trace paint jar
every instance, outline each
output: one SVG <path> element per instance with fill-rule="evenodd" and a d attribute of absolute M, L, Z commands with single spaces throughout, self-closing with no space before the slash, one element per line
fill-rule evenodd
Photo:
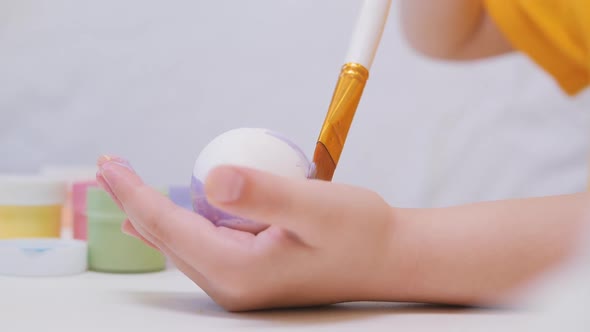
<path fill-rule="evenodd" d="M 85 272 L 87 268 L 87 245 L 85 241 L 61 239 L 57 238 L 44 238 L 40 239 L 36 238 L 29 238 L 25 239 L 8 239 L 0 240 L 0 275 L 9 276 L 36 277 L 51 277 L 64 276 L 78 274 Z"/>
<path fill-rule="evenodd" d="M 97 169 L 96 166 L 88 166 L 80 165 L 82 166 L 47 165 L 40 168 L 40 174 L 44 176 L 50 176 L 66 182 L 67 188 L 67 195 L 62 210 L 62 230 L 69 232 L 72 231 L 74 215 L 73 208 L 73 184 L 77 182 L 94 181 L 96 177 L 96 173 Z"/>
<path fill-rule="evenodd" d="M 100 188 L 88 187 L 86 197 L 86 207 L 88 227 L 88 259 L 89 269 L 93 271 L 111 273 L 142 273 L 160 271 L 166 269 L 166 260 L 164 255 L 137 239 L 123 233 L 121 228 L 126 216 L 104 190 Z"/>
<path fill-rule="evenodd" d="M 95 181 L 88 181 L 86 182 L 75 182 L 72 186 L 72 199 L 73 221 L 73 227 L 72 238 L 78 240 L 87 240 L 87 194 L 88 188 L 94 187 L 98 187 L 98 183 Z"/>
<path fill-rule="evenodd" d="M 66 198 L 67 191 L 65 182 L 57 179 L 34 175 L 0 175 L 0 239 L 27 238 L 55 238 L 60 237 L 61 229 L 62 208 Z"/>

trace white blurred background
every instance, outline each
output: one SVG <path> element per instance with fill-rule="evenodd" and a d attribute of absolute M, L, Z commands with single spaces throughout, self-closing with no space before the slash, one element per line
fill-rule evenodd
<path fill-rule="evenodd" d="M 232 128 L 245 126 L 268 127 L 293 138 L 311 157 L 346 50 L 361 1 L 344 0 L 156 1 L 7 0 L 0 2 L 0 172 L 34 172 L 44 165 L 92 165 L 99 154 L 108 153 L 127 157 L 146 180 L 155 185 L 188 184 L 194 160 L 202 147 L 213 137 Z M 396 3 L 334 180 L 372 188 L 397 206 L 439 206 L 481 200 L 566 193 L 585 189 L 586 183 L 590 125 L 590 98 L 587 94 L 574 99 L 566 98 L 550 78 L 525 57 L 513 56 L 467 64 L 441 63 L 422 58 L 410 51 L 401 34 Z"/>

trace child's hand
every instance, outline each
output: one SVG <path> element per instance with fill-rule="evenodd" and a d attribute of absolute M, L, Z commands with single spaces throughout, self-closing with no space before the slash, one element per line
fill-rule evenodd
<path fill-rule="evenodd" d="M 256 235 L 224 227 L 217 227 L 197 214 L 179 207 L 158 192 L 145 185 L 140 178 L 120 159 L 103 158 L 99 162 L 98 180 L 127 214 L 129 219 L 123 226 L 124 232 L 139 238 L 163 252 L 190 278 L 226 310 L 237 311 L 292 306 L 303 306 L 327 304 L 349 301 L 378 300 L 382 297 L 384 288 L 390 290 L 397 280 L 384 270 L 390 257 L 394 224 L 392 208 L 375 193 L 354 187 L 312 180 L 292 180 L 248 169 L 229 167 L 221 167 L 211 172 L 206 183 L 206 192 L 211 203 L 233 214 L 270 225 L 267 229 Z"/>

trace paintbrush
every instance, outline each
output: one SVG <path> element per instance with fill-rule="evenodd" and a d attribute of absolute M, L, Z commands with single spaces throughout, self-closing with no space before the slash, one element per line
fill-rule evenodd
<path fill-rule="evenodd" d="M 329 108 L 319 135 L 313 159 L 315 166 L 315 179 L 331 181 L 337 166 L 351 125 L 367 81 L 369 77 L 369 73 L 382 36 L 391 6 L 391 0 L 364 0 L 355 26 L 349 48 L 336 85 Z"/>

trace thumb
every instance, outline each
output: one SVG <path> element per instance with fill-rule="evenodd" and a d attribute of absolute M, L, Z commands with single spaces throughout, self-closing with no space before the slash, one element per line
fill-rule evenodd
<path fill-rule="evenodd" d="M 209 203 L 229 213 L 260 223 L 283 226 L 293 231 L 313 236 L 335 229 L 348 220 L 356 220 L 367 217 L 365 212 L 382 200 L 375 200 L 376 195 L 366 190 L 319 180 L 300 179 L 292 179 L 248 168 L 228 166 L 220 166 L 210 172 L 205 182 L 205 192 Z"/>

